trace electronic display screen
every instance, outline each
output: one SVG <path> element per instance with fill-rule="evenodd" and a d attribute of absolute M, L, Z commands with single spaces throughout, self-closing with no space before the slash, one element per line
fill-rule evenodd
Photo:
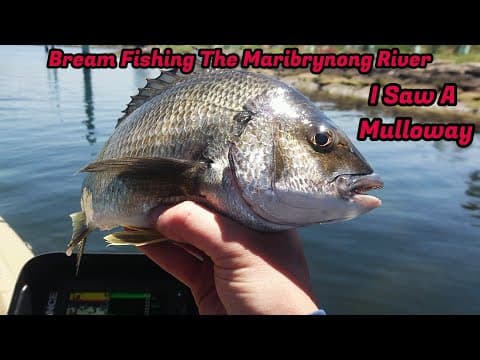
<path fill-rule="evenodd" d="M 85 292 L 73 292 L 69 293 L 65 311 L 66 315 L 157 315 L 164 314 L 166 308 L 171 309 L 166 298 L 149 292 L 126 292 L 122 291 L 114 292 Z"/>

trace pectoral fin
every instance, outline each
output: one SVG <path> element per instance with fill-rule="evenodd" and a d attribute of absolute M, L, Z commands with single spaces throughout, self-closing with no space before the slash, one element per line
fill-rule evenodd
<path fill-rule="evenodd" d="M 207 166 L 206 162 L 167 158 L 127 158 L 109 159 L 103 160 L 91 163 L 84 167 L 80 172 L 100 172 L 104 171 L 117 172 L 124 174 L 134 175 L 141 174 L 142 176 L 146 174 L 159 175 L 176 174 L 174 175 L 189 174 L 194 175 L 201 171 L 205 170 Z"/>
<path fill-rule="evenodd" d="M 183 195 L 190 194 L 194 195 L 198 194 L 198 187 L 201 178 L 204 172 L 209 166 L 207 162 L 186 160 L 169 158 L 120 158 L 118 159 L 110 159 L 93 162 L 82 169 L 81 172 L 113 172 L 126 181 L 133 180 L 136 184 L 145 182 L 147 187 L 154 183 L 157 189 L 164 187 L 166 192 L 172 195 Z"/>

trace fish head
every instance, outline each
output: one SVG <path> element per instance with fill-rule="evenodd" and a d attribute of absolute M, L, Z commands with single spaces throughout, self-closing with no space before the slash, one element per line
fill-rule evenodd
<path fill-rule="evenodd" d="M 341 129 L 337 126 L 316 106 L 307 98 L 293 89 L 282 89 L 266 96 L 261 102 L 261 106 L 256 108 L 255 116 L 231 151 L 230 159 L 235 179 L 244 199 L 257 215 L 271 223 L 294 227 L 304 226 L 310 224 L 340 221 L 352 219 L 381 205 L 381 201 L 376 197 L 364 194 L 366 191 L 383 187 L 383 183 L 366 160 Z"/>

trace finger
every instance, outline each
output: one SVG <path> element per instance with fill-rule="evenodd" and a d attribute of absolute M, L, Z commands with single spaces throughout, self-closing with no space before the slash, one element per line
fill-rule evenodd
<path fill-rule="evenodd" d="M 244 250 L 246 246 L 245 242 L 251 241 L 252 238 L 256 238 L 257 234 L 227 218 L 213 212 L 191 201 L 186 201 L 167 209 L 163 208 L 153 212 L 154 225 L 157 230 L 169 239 L 190 244 L 204 252 L 213 259 L 223 256 L 230 251 Z"/>
<path fill-rule="evenodd" d="M 192 289 L 196 288 L 199 279 L 198 275 L 201 271 L 203 266 L 202 262 L 182 249 L 169 242 L 150 244 L 137 247 L 142 251 L 152 260 L 162 268 L 173 276 Z"/>
<path fill-rule="evenodd" d="M 205 259 L 205 254 L 201 251 L 189 244 L 185 243 L 176 242 L 172 242 L 172 244 L 181 248 L 194 257 L 203 262 Z"/>

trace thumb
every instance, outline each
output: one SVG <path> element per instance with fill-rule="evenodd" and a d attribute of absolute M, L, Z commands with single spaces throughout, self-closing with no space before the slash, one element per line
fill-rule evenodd
<path fill-rule="evenodd" d="M 236 250 L 241 250 L 245 248 L 240 242 L 256 236 L 254 232 L 223 216 L 215 213 L 191 201 L 186 201 L 172 207 L 161 207 L 154 210 L 151 215 L 154 228 L 161 233 L 167 238 L 171 240 L 192 245 L 202 251 L 214 260 L 219 257 Z"/>

